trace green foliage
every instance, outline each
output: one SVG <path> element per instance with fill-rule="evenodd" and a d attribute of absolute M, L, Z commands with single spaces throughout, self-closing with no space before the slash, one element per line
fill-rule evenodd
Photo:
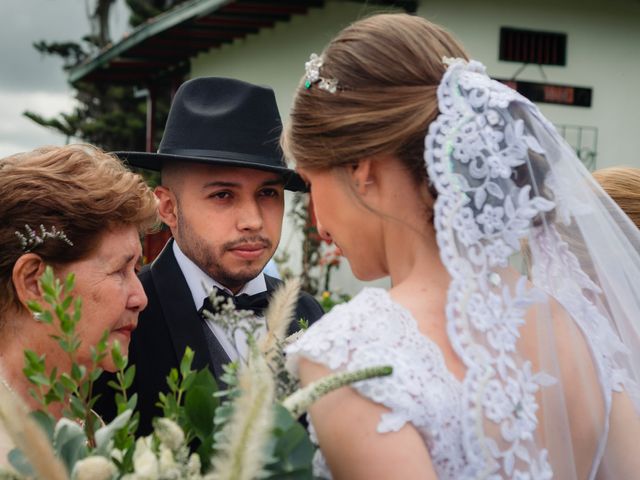
<path fill-rule="evenodd" d="M 68 143 L 74 137 L 100 147 L 107 151 L 122 150 L 131 150 L 144 151 L 146 136 L 146 98 L 141 98 L 135 94 L 135 88 L 129 85 L 101 84 L 79 82 L 75 84 L 77 105 L 71 113 L 61 113 L 52 117 L 46 117 L 34 111 L 25 111 L 24 115 L 39 125 L 60 133 L 66 137 Z M 63 60 L 63 70 L 68 71 L 94 55 L 110 43 L 109 27 L 109 16 L 115 0 L 97 0 L 88 12 L 87 28 L 90 32 L 78 41 L 50 42 L 41 40 L 34 43 L 34 48 L 44 55 L 56 56 Z M 128 4 L 132 11 L 131 21 L 135 21 L 134 26 L 182 1 L 164 1 L 128 0 Z M 170 88 L 168 82 L 163 83 L 159 82 L 155 89 L 158 93 L 156 105 L 156 125 L 164 125 L 169 106 Z M 162 128 L 157 128 L 153 142 L 157 145 L 162 135 Z M 146 10 L 145 5 L 154 6 Z"/>
<path fill-rule="evenodd" d="M 75 330 L 81 317 L 82 301 L 71 296 L 75 280 L 74 274 L 68 275 L 63 283 L 56 278 L 51 267 L 47 267 L 39 282 L 47 308 L 36 302 L 30 302 L 28 306 L 38 321 L 55 327 L 51 338 L 56 340 L 62 351 L 67 354 L 69 371 L 59 371 L 56 367 L 47 372 L 44 355 L 39 355 L 31 350 L 24 350 L 25 364 L 23 372 L 33 386 L 30 390 L 31 395 L 41 407 L 40 417 L 48 415 L 52 419 L 50 411 L 61 404 L 63 416 L 81 422 L 90 445 L 95 445 L 94 433 L 100 421 L 92 409 L 97 399 L 92 396 L 93 383 L 103 371 L 98 365 L 106 357 L 108 331 L 104 333 L 97 345 L 91 347 L 91 363 L 89 367 L 77 363 L 76 353 L 82 343 Z"/>
<path fill-rule="evenodd" d="M 131 12 L 129 20 L 130 25 L 135 27 L 146 22 L 150 18 L 154 17 L 186 1 L 187 0 L 125 0 Z"/>
<path fill-rule="evenodd" d="M 318 273 L 318 269 L 321 257 L 320 249 L 321 245 L 321 240 L 318 234 L 317 227 L 313 224 L 309 207 L 309 196 L 299 193 L 294 195 L 290 215 L 294 223 L 294 227 L 303 232 L 302 257 L 301 290 L 309 293 L 312 295 L 318 295 L 320 288 L 320 281 Z"/>
<path fill-rule="evenodd" d="M 178 424 L 183 430 L 185 437 L 185 443 L 193 445 L 202 462 L 202 467 L 207 468 L 214 448 L 214 417 L 219 404 L 217 383 L 207 368 L 197 372 L 191 369 L 194 353 L 188 346 L 180 363 L 180 370 L 172 369 L 167 378 L 169 393 L 160 393 L 158 405 L 162 408 L 164 418 L 169 418 Z"/>
<path fill-rule="evenodd" d="M 351 297 L 347 294 L 340 293 L 328 291 L 324 291 L 320 297 L 319 302 L 325 312 L 329 312 L 335 305 L 349 301 Z"/>
<path fill-rule="evenodd" d="M 286 381 L 267 366 L 267 352 L 260 352 L 250 330 L 248 334 L 252 355 L 241 364 L 236 362 L 226 365 L 221 379 L 228 387 L 221 392 L 209 370 L 193 371 L 194 352 L 187 347 L 178 369 L 172 369 L 167 378 L 168 391 L 158 396 L 164 417 L 154 419 L 154 433 L 147 437 L 135 438 L 139 415 L 135 410 L 138 396 L 127 393 L 136 373 L 116 342 L 109 353 L 117 370 L 116 379 L 108 384 L 116 390 L 117 417 L 106 426 L 91 409 L 97 399 L 92 396 L 92 385 L 102 371 L 98 365 L 107 356 L 107 332 L 92 350 L 89 365 L 78 364 L 77 353 L 82 343 L 76 331 L 81 318 L 81 301 L 72 297 L 74 278 L 71 274 L 62 283 L 48 266 L 40 282 L 46 306 L 35 303 L 28 305 L 39 320 L 51 327 L 53 337 L 68 359 L 68 368 L 49 369 L 45 356 L 29 350 L 25 351 L 25 374 L 34 387 L 30 392 L 41 407 L 31 415 L 45 433 L 53 451 L 73 478 L 80 477 L 80 471 L 89 472 L 98 464 L 113 478 L 185 478 L 203 480 L 223 454 L 245 452 L 245 459 L 256 459 L 264 479 L 313 479 L 312 468 L 313 446 L 305 429 L 294 418 L 323 394 L 352 382 L 391 373 L 390 367 L 380 367 L 333 375 L 284 398 L 274 392 L 288 390 L 277 385 Z M 34 470 L 23 452 L 14 448 L 7 457 L 18 475 L 0 478 L 33 478 Z M 241 407 L 243 396 L 250 399 L 252 408 L 263 413 L 262 433 L 253 415 Z M 229 450 L 229 432 L 240 424 L 242 434 L 236 450 Z M 268 395 L 244 396 L 254 385 L 267 385 Z M 62 418 L 56 420 L 49 410 L 56 405 L 61 406 Z M 249 444 L 257 448 L 246 449 Z"/>
<path fill-rule="evenodd" d="M 85 458 L 92 449 L 106 455 L 113 446 L 130 454 L 125 454 L 120 466 L 125 470 L 130 470 L 137 416 L 131 417 L 131 413 L 135 406 L 135 398 L 126 399 L 126 388 L 131 385 L 136 370 L 127 367 L 127 359 L 121 354 L 119 343 L 115 344 L 111 354 L 117 369 L 118 384 L 114 385 L 121 391 L 117 398 L 119 416 L 109 425 L 103 426 L 102 421 L 92 409 L 97 399 L 93 394 L 93 384 L 103 371 L 99 366 L 107 354 L 108 331 L 104 332 L 98 343 L 90 348 L 90 362 L 88 366 L 78 363 L 77 352 L 81 345 L 81 340 L 76 331 L 81 318 L 82 299 L 71 297 L 76 277 L 70 273 L 63 282 L 56 278 L 51 267 L 47 267 L 39 282 L 46 306 L 31 301 L 28 306 L 37 320 L 52 327 L 53 332 L 51 336 L 68 357 L 68 371 L 61 371 L 55 367 L 47 371 L 46 357 L 28 349 L 24 353 L 25 361 L 24 374 L 34 387 L 30 389 L 30 395 L 40 404 L 40 409 L 33 412 L 32 416 L 47 435 L 55 449 L 57 455 L 71 472 L 77 460 Z M 27 476 L 31 475 L 31 467 L 21 451 L 13 450 L 9 457 L 10 462 L 17 471 Z M 57 422 L 51 411 L 60 408 L 63 418 Z"/>
<path fill-rule="evenodd" d="M 301 480 L 314 478 L 311 467 L 315 448 L 311 442 L 304 427 L 292 417 L 290 412 L 281 405 L 277 404 L 274 406 L 275 424 L 272 444 L 270 444 L 272 461 L 265 467 L 269 473 L 269 478 L 274 479 Z"/>

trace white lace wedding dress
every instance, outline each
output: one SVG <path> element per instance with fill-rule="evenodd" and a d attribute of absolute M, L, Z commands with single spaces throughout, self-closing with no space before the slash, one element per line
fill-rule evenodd
<path fill-rule="evenodd" d="M 464 416 L 463 386 L 446 367 L 442 353 L 438 346 L 418 330 L 417 324 L 409 311 L 392 299 L 387 291 L 377 288 L 366 288 L 348 303 L 339 305 L 317 322 L 295 343 L 287 348 L 289 367 L 295 372 L 299 358 L 304 357 L 335 371 L 353 371 L 372 366 L 392 365 L 393 375 L 356 383 L 352 386 L 363 396 L 388 408 L 389 412 L 382 415 L 376 431 L 382 433 L 400 430 L 408 421 L 417 429 L 428 449 L 438 478 L 455 480 L 468 477 L 469 465 L 465 456 L 463 420 Z M 314 475 L 323 478 L 331 478 L 330 471 L 319 449 L 314 460 Z M 547 473 L 539 472 L 530 478 L 543 478 Z M 597 466 L 595 461 L 589 479 L 594 477 Z M 316 442 L 314 429 L 310 421 L 311 437 Z"/>
<path fill-rule="evenodd" d="M 420 333 L 410 312 L 393 300 L 385 290 L 377 288 L 366 288 L 347 304 L 339 305 L 314 325 L 293 345 L 287 349 L 288 360 L 294 369 L 298 358 L 302 356 L 336 371 L 352 371 L 371 366 L 391 365 L 394 370 L 391 376 L 357 383 L 353 386 L 360 394 L 389 408 L 390 412 L 383 415 L 378 426 L 379 433 L 399 430 L 407 422 L 411 422 L 419 432 L 428 448 L 438 477 L 444 479 L 460 478 L 465 462 L 462 446 L 461 413 L 461 384 L 447 369 L 440 350 L 436 344 Z M 314 462 L 315 475 L 331 479 L 330 473 L 319 449 Z M 313 426 L 309 424 L 314 439 Z"/>

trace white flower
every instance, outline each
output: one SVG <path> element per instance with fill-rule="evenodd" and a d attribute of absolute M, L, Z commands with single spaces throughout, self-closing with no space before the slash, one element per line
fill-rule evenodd
<path fill-rule="evenodd" d="M 506 267 L 508 263 L 508 257 L 513 253 L 513 249 L 508 245 L 501 239 L 497 239 L 487 245 L 485 250 L 487 255 L 490 266 L 495 266 Z"/>
<path fill-rule="evenodd" d="M 463 207 L 458 214 L 453 217 L 453 227 L 460 242 L 467 247 L 477 242 L 481 238 L 482 233 L 478 227 L 471 208 L 467 207 Z"/>
<path fill-rule="evenodd" d="M 80 460 L 76 463 L 73 469 L 72 478 L 75 480 L 109 480 L 118 472 L 114 464 L 106 458 L 101 456 L 91 456 Z"/>
<path fill-rule="evenodd" d="M 201 465 L 200 457 L 197 453 L 193 453 L 189 458 L 187 469 L 187 474 L 191 477 L 198 476 L 200 475 Z"/>
<path fill-rule="evenodd" d="M 485 233 L 489 234 L 494 232 L 496 230 L 500 230 L 504 227 L 504 223 L 503 219 L 504 215 L 504 209 L 501 207 L 494 207 L 490 205 L 485 205 L 482 213 L 477 216 L 477 222 L 484 225 L 485 229 Z"/>
<path fill-rule="evenodd" d="M 136 442 L 136 447 L 133 457 L 134 471 L 135 473 L 134 478 L 141 480 L 154 480 L 159 478 L 159 470 L 158 461 L 155 455 L 149 446 L 150 437 L 145 438 L 139 438 Z"/>
<path fill-rule="evenodd" d="M 174 458 L 173 452 L 165 445 L 160 445 L 159 462 L 159 466 L 160 476 L 164 479 L 178 479 L 181 477 L 180 473 L 180 469 Z"/>
<path fill-rule="evenodd" d="M 112 449 L 111 452 L 111 458 L 114 460 L 118 462 L 122 462 L 124 455 L 123 451 L 119 449 Z"/>
<path fill-rule="evenodd" d="M 155 433 L 161 443 L 173 451 L 178 450 L 183 445 L 185 438 L 184 433 L 179 425 L 173 421 L 167 418 L 159 418 L 155 424 Z"/>
<path fill-rule="evenodd" d="M 506 393 L 501 383 L 497 380 L 491 380 L 484 391 L 483 402 L 486 417 L 495 422 L 498 423 L 508 417 L 513 411 L 513 405 Z"/>

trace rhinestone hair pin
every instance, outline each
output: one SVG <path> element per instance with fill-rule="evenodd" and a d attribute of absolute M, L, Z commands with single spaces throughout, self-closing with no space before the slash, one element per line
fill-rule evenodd
<path fill-rule="evenodd" d="M 28 225 L 25 223 L 25 233 L 18 231 L 14 231 L 19 240 L 21 248 L 25 253 L 31 252 L 35 248 L 44 243 L 47 238 L 58 239 L 66 243 L 71 246 L 73 246 L 72 241 L 68 239 L 64 232 L 53 226 L 48 230 L 41 224 L 38 233 Z"/>
<path fill-rule="evenodd" d="M 319 88 L 333 94 L 336 93 L 338 85 L 338 80 L 334 78 L 327 79 L 320 76 L 320 69 L 323 64 L 323 60 L 322 56 L 312 53 L 309 60 L 305 64 L 305 69 L 306 73 L 305 78 L 305 88 L 309 89 L 312 85 L 317 83 Z"/>

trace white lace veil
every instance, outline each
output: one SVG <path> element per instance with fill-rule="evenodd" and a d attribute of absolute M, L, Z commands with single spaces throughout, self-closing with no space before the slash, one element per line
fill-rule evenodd
<path fill-rule="evenodd" d="M 442 259 L 451 276 L 446 314 L 450 342 L 468 369 L 463 383 L 465 411 L 463 421 L 465 453 L 469 467 L 464 478 L 557 478 L 564 479 L 601 478 L 637 478 L 640 474 L 639 450 L 640 404 L 640 232 L 614 202 L 599 187 L 571 149 L 530 101 L 488 76 L 479 62 L 447 59 L 449 66 L 438 89 L 440 115 L 430 126 L 426 141 L 425 157 L 430 178 L 438 193 L 435 209 L 435 226 Z"/>

